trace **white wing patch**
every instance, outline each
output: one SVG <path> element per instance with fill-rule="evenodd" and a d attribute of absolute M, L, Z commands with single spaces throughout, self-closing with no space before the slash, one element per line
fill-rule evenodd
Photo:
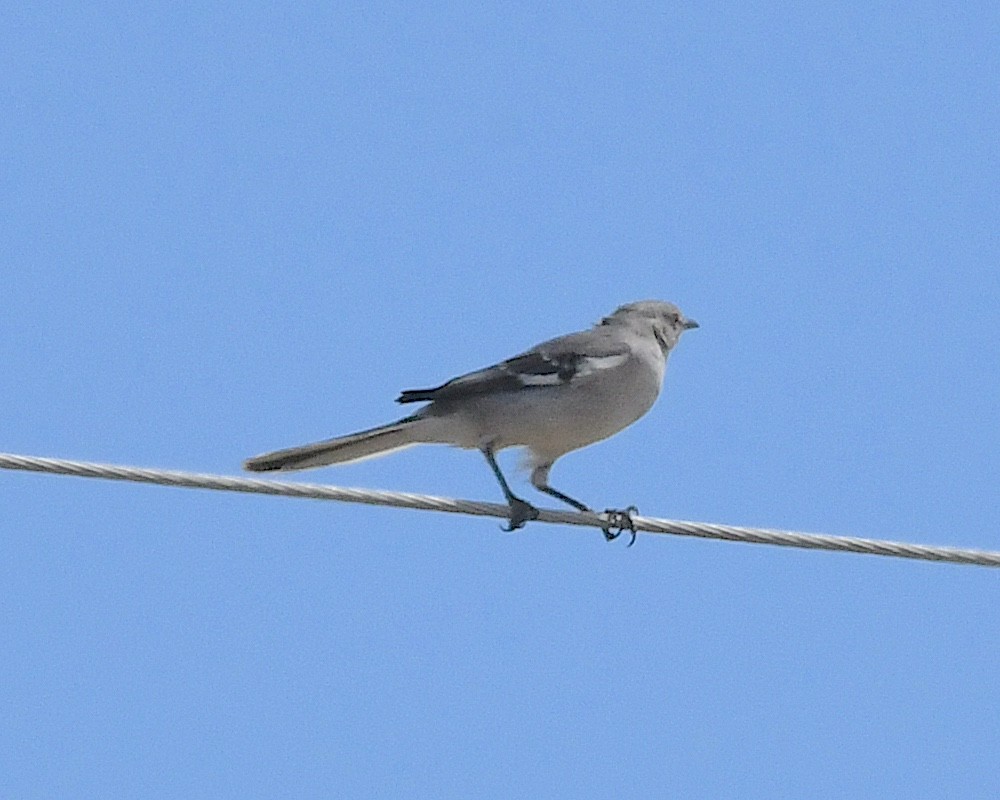
<path fill-rule="evenodd" d="M 625 363 L 628 358 L 628 354 L 615 354 L 610 356 L 592 357 L 585 357 L 578 360 L 571 371 L 544 373 L 520 373 L 516 376 L 523 386 L 553 386 L 573 382 L 605 370 L 615 369 Z"/>
<path fill-rule="evenodd" d="M 521 373 L 517 377 L 521 384 L 525 386 L 539 386 L 558 385 L 565 382 L 558 373 L 537 374 Z"/>
<path fill-rule="evenodd" d="M 583 358 L 580 362 L 573 378 L 578 379 L 601 371 L 614 369 L 622 365 L 628 360 L 628 353 L 622 353 L 608 356 Z"/>

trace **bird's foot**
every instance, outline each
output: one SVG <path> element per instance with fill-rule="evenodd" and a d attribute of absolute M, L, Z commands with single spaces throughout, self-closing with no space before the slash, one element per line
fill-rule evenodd
<path fill-rule="evenodd" d="M 606 509 L 604 513 L 607 523 L 601 528 L 607 542 L 615 541 L 626 529 L 630 534 L 629 548 L 635 543 L 636 537 L 635 523 L 631 515 L 638 514 L 638 508 L 632 505 L 623 510 Z"/>
<path fill-rule="evenodd" d="M 539 510 L 527 502 L 516 497 L 509 498 L 510 513 L 509 524 L 506 526 L 501 526 L 504 531 L 508 532 L 516 530 L 523 527 L 527 522 L 538 518 L 539 514 Z"/>

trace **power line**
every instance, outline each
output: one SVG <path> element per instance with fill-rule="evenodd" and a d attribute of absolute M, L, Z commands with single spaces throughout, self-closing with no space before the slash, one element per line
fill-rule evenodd
<path fill-rule="evenodd" d="M 6 469 L 155 484 L 168 486 L 338 501 L 494 517 L 506 519 L 509 513 L 507 505 L 446 498 L 419 494 L 245 478 L 7 454 L 0 453 L 0 468 Z M 810 549 L 815 549 L 994 567 L 1000 567 L 1000 552 L 925 545 L 852 537 L 846 537 L 653 518 L 633 515 L 636 531 Z M 601 528 L 602 520 L 596 515 L 565 511 L 541 510 L 537 521 Z"/>

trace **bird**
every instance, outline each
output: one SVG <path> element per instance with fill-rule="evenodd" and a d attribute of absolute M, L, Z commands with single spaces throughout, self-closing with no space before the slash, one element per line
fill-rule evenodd
<path fill-rule="evenodd" d="M 623 304 L 591 328 L 548 340 L 497 364 L 456 377 L 433 388 L 404 390 L 397 399 L 398 404 L 427 403 L 414 413 L 390 423 L 354 433 L 259 455 L 244 461 L 244 469 L 255 472 L 300 470 L 359 461 L 419 444 L 444 444 L 481 451 L 499 484 L 510 510 L 507 530 L 516 530 L 539 516 L 538 508 L 513 493 L 495 457 L 504 448 L 526 448 L 532 486 L 582 512 L 595 513 L 588 505 L 550 486 L 548 477 L 555 461 L 565 454 L 611 437 L 649 412 L 661 391 L 668 357 L 685 331 L 700 327 L 697 322 L 685 316 L 675 304 L 654 299 Z M 631 514 L 638 510 L 633 505 L 623 510 L 605 510 L 603 533 L 609 542 L 628 529 L 636 540 Z"/>

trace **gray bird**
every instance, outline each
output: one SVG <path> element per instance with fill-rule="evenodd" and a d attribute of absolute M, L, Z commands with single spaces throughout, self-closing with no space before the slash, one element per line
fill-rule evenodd
<path fill-rule="evenodd" d="M 685 330 L 699 327 L 671 303 L 649 300 L 622 305 L 591 329 L 555 338 L 498 364 L 453 379 L 435 388 L 402 391 L 398 403 L 427 402 L 418 412 L 383 426 L 339 437 L 256 456 L 243 464 L 250 471 L 296 470 L 357 461 L 426 442 L 481 450 L 495 475 L 510 507 L 509 530 L 517 529 L 538 516 L 539 510 L 512 492 L 494 456 L 504 448 L 519 446 L 529 450 L 532 486 L 583 512 L 595 513 L 587 505 L 549 486 L 548 477 L 554 462 L 564 454 L 612 436 L 642 417 L 653 405 L 660 392 L 669 353 Z M 609 542 L 625 528 L 633 531 L 629 509 L 609 512 L 604 533 Z"/>

